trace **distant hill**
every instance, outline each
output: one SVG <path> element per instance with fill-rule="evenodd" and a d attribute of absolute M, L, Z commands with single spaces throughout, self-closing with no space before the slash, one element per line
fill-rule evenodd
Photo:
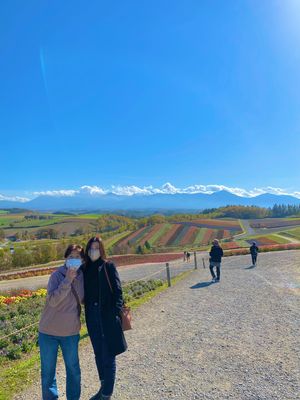
<path fill-rule="evenodd" d="M 200 193 L 194 194 L 162 194 L 144 195 L 138 194 L 130 196 L 112 194 L 114 193 L 101 194 L 79 193 L 72 196 L 56 196 L 42 195 L 26 202 L 4 201 L 0 201 L 0 208 L 20 208 L 44 211 L 74 211 L 105 210 L 109 211 L 122 210 L 199 210 L 207 208 L 215 208 L 230 205 L 251 205 L 263 207 L 271 207 L 275 204 L 296 205 L 300 205 L 300 199 L 289 195 L 262 194 L 255 197 L 243 197 L 235 195 L 227 191 L 223 190 L 210 194 L 204 194 Z"/>

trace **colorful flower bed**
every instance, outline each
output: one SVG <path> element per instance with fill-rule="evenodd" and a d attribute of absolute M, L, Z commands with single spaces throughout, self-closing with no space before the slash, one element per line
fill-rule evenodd
<path fill-rule="evenodd" d="M 145 227 L 143 227 L 138 230 L 128 235 L 116 242 L 114 246 L 117 248 L 126 245 L 138 235 L 142 232 L 144 231 Z"/>
<path fill-rule="evenodd" d="M 170 225 L 169 229 L 165 233 L 164 235 L 160 237 L 156 244 L 159 246 L 165 246 L 166 244 L 174 234 L 178 228 L 179 224 L 172 224 L 174 225 Z"/>
<path fill-rule="evenodd" d="M 224 237 L 224 229 L 221 229 L 217 231 L 216 234 L 216 239 L 220 240 L 221 239 Z"/>
<path fill-rule="evenodd" d="M 287 244 L 280 244 L 272 245 L 260 246 L 259 249 L 260 252 L 280 251 L 283 250 L 300 250 L 300 243 L 291 243 Z M 224 254 L 225 256 L 240 255 L 244 255 L 249 254 L 249 248 L 238 248 L 240 249 L 226 250 Z"/>
<path fill-rule="evenodd" d="M 17 292 L 12 292 L 1 297 L 0 310 L 0 366 L 2 361 L 21 359 L 25 353 L 30 353 L 37 344 L 38 322 L 45 303 L 46 291 L 44 288 L 33 292 L 26 290 L 21 290 Z M 127 303 L 141 297 L 145 294 L 155 289 L 163 284 L 163 280 L 152 280 L 146 281 L 141 281 L 132 283 L 124 287 L 124 298 Z M 84 322 L 84 313 L 82 313 L 82 322 Z"/>
<path fill-rule="evenodd" d="M 241 227 L 237 220 L 224 220 L 204 219 L 198 219 L 192 221 L 188 223 L 196 226 L 209 228 L 212 229 L 221 229 L 228 230 L 241 231 Z"/>
<path fill-rule="evenodd" d="M 210 244 L 211 240 L 214 238 L 215 234 L 215 230 L 209 229 L 207 229 L 203 237 L 202 242 L 201 244 L 205 245 Z"/>
<path fill-rule="evenodd" d="M 225 250 L 234 249 L 241 248 L 239 244 L 236 242 L 232 241 L 230 242 L 225 242 L 221 243 L 221 247 Z"/>
<path fill-rule="evenodd" d="M 5 295 L 0 295 L 0 306 L 3 305 L 7 305 L 16 303 L 17 304 L 23 301 L 33 297 L 45 297 L 47 294 L 47 290 L 42 288 L 43 289 L 35 290 L 37 291 L 33 291 L 26 289 L 22 289 L 19 291 L 13 292 L 9 292 L 9 294 Z"/>
<path fill-rule="evenodd" d="M 182 225 L 182 227 L 180 231 L 176 236 L 174 239 L 174 241 L 172 243 L 173 246 L 178 246 L 182 240 L 186 235 L 190 228 L 191 227 Z"/>
<path fill-rule="evenodd" d="M 26 291 L 22 291 L 18 293 L 12 293 L 1 297 L 0 312 L 0 361 L 6 359 L 12 360 L 21 358 L 22 354 L 30 352 L 36 344 L 37 338 L 37 323 L 45 303 L 46 290 L 42 289 L 34 292 Z"/>
<path fill-rule="evenodd" d="M 248 243 L 251 244 L 252 244 L 254 240 L 258 246 L 270 245 L 274 245 L 278 244 L 277 242 L 267 237 L 260 237 L 251 240 L 247 240 Z"/>
<path fill-rule="evenodd" d="M 223 238 L 226 239 L 231 237 L 231 232 L 228 230 L 224 230 L 224 233 Z"/>
<path fill-rule="evenodd" d="M 180 245 L 184 246 L 185 245 L 189 245 L 193 244 L 194 241 L 197 235 L 199 229 L 197 227 L 191 226 L 193 227 L 189 227 L 188 230 L 185 235 L 182 239 L 180 243 Z"/>
<path fill-rule="evenodd" d="M 157 234 L 161 229 L 164 225 L 165 224 L 155 224 L 151 229 L 143 238 L 141 242 L 141 245 L 144 245 L 147 240 L 150 244 L 150 242 L 153 236 Z"/>
<path fill-rule="evenodd" d="M 252 220 L 250 226 L 253 228 L 259 229 L 264 228 L 274 228 L 290 226 L 300 226 L 300 219 L 289 219 L 285 218 L 283 219 L 277 218 L 273 218 L 275 219 L 256 220 Z"/>
<path fill-rule="evenodd" d="M 204 235 L 205 235 L 206 229 L 207 228 L 197 228 L 197 231 L 196 236 L 193 243 L 194 246 L 200 246 L 202 244 Z"/>
<path fill-rule="evenodd" d="M 166 243 L 166 246 L 172 246 L 176 243 L 177 237 L 181 235 L 181 233 L 185 228 L 185 226 L 181 224 L 177 225 L 174 225 L 177 227 L 173 234 Z"/>
<path fill-rule="evenodd" d="M 149 232 L 154 227 L 150 226 L 147 226 L 143 228 L 142 231 L 141 231 L 131 239 L 129 241 L 129 245 L 131 246 L 136 244 L 144 238 Z"/>
<path fill-rule="evenodd" d="M 161 224 L 161 227 L 157 232 L 153 233 L 152 237 L 147 241 L 151 244 L 150 245 L 156 246 L 158 242 L 159 242 L 161 238 L 163 238 L 166 233 L 167 232 L 171 229 L 172 225 L 168 223 L 164 223 L 166 224 Z"/>

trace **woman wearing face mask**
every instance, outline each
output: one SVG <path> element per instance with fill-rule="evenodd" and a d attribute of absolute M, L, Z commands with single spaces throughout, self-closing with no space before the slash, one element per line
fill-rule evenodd
<path fill-rule="evenodd" d="M 78 245 L 73 244 L 68 246 L 65 252 L 65 264 L 52 273 L 48 283 L 46 303 L 39 324 L 39 342 L 41 362 L 42 400 L 51 400 L 58 399 L 58 393 L 55 374 L 58 349 L 61 348 L 66 368 L 66 395 L 68 400 L 79 400 L 81 387 L 80 382 L 81 376 L 78 355 L 78 346 L 79 340 L 81 304 L 84 296 L 83 274 L 80 268 L 84 260 L 84 251 L 82 247 Z"/>
<path fill-rule="evenodd" d="M 89 240 L 86 247 L 85 261 L 84 270 L 85 312 L 87 327 L 95 355 L 95 359 L 100 382 L 100 390 L 89 400 L 110 400 L 113 392 L 116 372 L 116 356 L 126 350 L 127 346 L 122 329 L 120 314 L 123 304 L 123 298 L 121 285 L 119 275 L 115 266 L 112 262 L 106 261 L 105 251 L 102 240 L 98 237 L 94 237 Z"/>

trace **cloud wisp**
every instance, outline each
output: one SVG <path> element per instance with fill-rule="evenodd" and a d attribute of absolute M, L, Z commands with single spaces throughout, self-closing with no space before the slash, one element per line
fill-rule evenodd
<path fill-rule="evenodd" d="M 8 196 L 0 194 L 0 201 L 5 201 L 20 202 L 24 203 L 30 200 L 29 198 L 17 196 Z"/>
<path fill-rule="evenodd" d="M 231 187 L 223 185 L 213 184 L 205 185 L 197 184 L 181 188 L 175 186 L 168 182 L 160 187 L 147 186 L 141 187 L 133 185 L 126 186 L 118 185 L 113 185 L 109 188 L 104 188 L 96 185 L 92 186 L 88 185 L 84 185 L 77 189 L 50 190 L 35 192 L 32 194 L 35 196 L 59 196 L 57 197 L 65 196 L 69 197 L 77 195 L 91 195 L 98 196 L 105 195 L 110 193 L 115 195 L 124 196 L 144 195 L 165 194 L 211 194 L 222 191 L 226 191 L 235 195 L 242 197 L 247 197 L 249 198 L 264 194 L 285 195 L 289 195 L 300 199 L 300 192 L 296 191 L 292 192 L 284 189 L 269 186 L 260 188 L 254 188 L 249 190 L 237 187 Z"/>

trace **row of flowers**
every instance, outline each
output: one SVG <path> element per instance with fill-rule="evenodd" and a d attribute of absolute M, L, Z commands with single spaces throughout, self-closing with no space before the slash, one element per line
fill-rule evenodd
<path fill-rule="evenodd" d="M 0 295 L 0 306 L 13 304 L 15 303 L 19 303 L 23 301 L 25 301 L 29 298 L 38 297 L 44 297 L 48 294 L 46 289 L 39 289 L 35 291 L 27 290 L 23 289 L 25 290 L 22 290 L 16 294 L 12 295 Z"/>
<path fill-rule="evenodd" d="M 285 250 L 300 250 L 300 243 L 289 243 L 285 244 L 279 244 L 269 245 L 259 246 L 259 251 L 262 252 L 278 251 Z M 237 249 L 233 249 L 225 250 L 225 256 L 240 255 L 244 255 L 249 254 L 249 248 L 239 248 Z"/>

